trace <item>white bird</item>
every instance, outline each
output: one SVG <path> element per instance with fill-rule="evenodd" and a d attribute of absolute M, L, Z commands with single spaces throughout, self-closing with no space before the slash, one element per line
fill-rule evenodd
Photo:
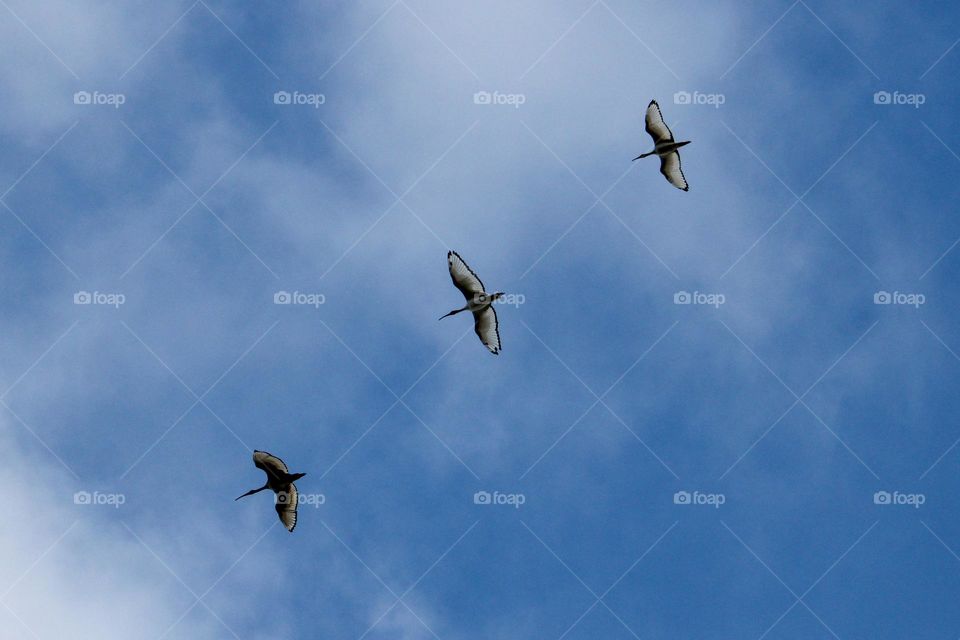
<path fill-rule="evenodd" d="M 466 298 L 466 306 L 453 310 L 441 317 L 440 319 L 468 310 L 473 313 L 476 334 L 492 354 L 499 354 L 501 347 L 497 315 L 493 305 L 494 301 L 503 296 L 505 292 L 498 292 L 491 294 L 486 293 L 483 283 L 457 253 L 449 250 L 447 258 L 450 274 L 454 284 Z"/>
<path fill-rule="evenodd" d="M 236 500 L 269 488 L 275 492 L 275 507 L 280 520 L 288 531 L 292 532 L 296 526 L 297 516 L 298 494 L 294 481 L 299 479 L 306 475 L 305 473 L 290 473 L 285 463 L 277 457 L 264 451 L 254 450 L 253 459 L 255 466 L 267 473 L 267 480 L 264 486 L 251 490 L 235 499 Z"/>
<path fill-rule="evenodd" d="M 635 160 L 656 154 L 660 159 L 661 164 L 660 171 L 672 185 L 687 192 L 689 188 L 681 168 L 680 156 L 677 150 L 681 147 L 687 145 L 690 141 L 675 142 L 673 134 L 663 119 L 657 100 L 652 100 L 648 105 L 645 117 L 645 130 L 653 139 L 655 145 L 654 150 L 640 155 Z"/>

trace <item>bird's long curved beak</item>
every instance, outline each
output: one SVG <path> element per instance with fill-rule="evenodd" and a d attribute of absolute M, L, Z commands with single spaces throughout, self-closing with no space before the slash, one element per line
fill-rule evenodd
<path fill-rule="evenodd" d="M 646 156 L 644 154 L 640 154 L 642 155 L 638 156 L 631 161 L 634 161 L 638 159 L 640 159 Z"/>
<path fill-rule="evenodd" d="M 455 314 L 458 311 L 454 310 L 456 311 L 452 311 L 440 317 L 440 318 L 437 319 L 440 320 L 444 319 L 444 318 Z"/>
<path fill-rule="evenodd" d="M 253 494 L 263 489 L 261 488 L 257 488 L 259 489 L 254 489 L 249 491 L 242 495 L 235 498 L 235 502 L 236 501 L 242 498 Z"/>

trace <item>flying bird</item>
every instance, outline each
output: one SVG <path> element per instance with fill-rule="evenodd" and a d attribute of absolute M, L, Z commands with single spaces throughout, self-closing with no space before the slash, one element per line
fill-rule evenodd
<path fill-rule="evenodd" d="M 292 532 L 296 526 L 297 516 L 298 494 L 294 481 L 299 479 L 306 475 L 305 473 L 290 473 L 285 463 L 277 457 L 264 451 L 254 450 L 253 459 L 255 465 L 267 474 L 267 482 L 261 487 L 251 490 L 235 499 L 236 500 L 270 488 L 275 494 L 275 507 L 280 520 L 288 531 Z"/>
<path fill-rule="evenodd" d="M 496 310 L 492 306 L 495 300 L 504 296 L 504 292 L 498 292 L 491 294 L 486 293 L 483 283 L 479 278 L 455 251 L 449 251 L 447 257 L 450 274 L 454 284 L 466 298 L 466 306 L 453 310 L 441 317 L 440 319 L 468 310 L 473 313 L 476 334 L 492 354 L 499 354 L 501 347 Z"/>
<path fill-rule="evenodd" d="M 687 145 L 690 141 L 675 142 L 673 134 L 663 119 L 657 100 L 652 100 L 648 105 L 645 117 L 645 130 L 653 139 L 655 145 L 654 150 L 640 155 L 632 160 L 635 160 L 654 155 L 658 156 L 661 164 L 660 171 L 672 185 L 687 192 L 689 188 L 681 168 L 680 156 L 677 150 L 681 147 Z"/>

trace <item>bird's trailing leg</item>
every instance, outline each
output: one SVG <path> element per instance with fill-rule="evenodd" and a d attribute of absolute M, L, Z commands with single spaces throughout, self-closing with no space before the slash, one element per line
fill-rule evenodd
<path fill-rule="evenodd" d="M 242 495 L 237 497 L 235 501 L 239 500 L 240 498 L 248 496 L 264 490 L 268 488 L 268 485 L 265 484 L 265 485 L 259 488 L 255 489 L 253 489 Z"/>
<path fill-rule="evenodd" d="M 447 317 L 458 314 L 459 313 L 468 309 L 468 306 L 465 306 L 465 307 L 451 311 L 443 316 L 442 316 L 437 320 L 441 320 Z"/>

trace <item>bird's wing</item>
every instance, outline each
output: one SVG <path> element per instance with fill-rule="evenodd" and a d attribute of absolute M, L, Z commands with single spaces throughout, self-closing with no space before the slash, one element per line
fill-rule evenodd
<path fill-rule="evenodd" d="M 461 292 L 468 301 L 485 291 L 483 283 L 478 277 L 455 251 L 448 251 L 448 263 L 450 274 L 454 284 Z"/>
<path fill-rule="evenodd" d="M 281 478 L 283 474 L 289 473 L 287 466 L 281 459 L 267 452 L 263 451 L 255 450 L 253 454 L 253 459 L 256 466 L 266 472 L 272 478 Z"/>
<path fill-rule="evenodd" d="M 278 491 L 275 495 L 275 507 L 280 520 L 288 531 L 292 532 L 296 525 L 297 518 L 298 492 L 296 487 L 293 483 L 289 483 L 282 491 Z"/>
<path fill-rule="evenodd" d="M 652 99 L 647 108 L 645 118 L 645 130 L 653 139 L 655 144 L 662 142 L 670 142 L 674 141 L 673 135 L 663 118 L 658 103 Z"/>
<path fill-rule="evenodd" d="M 667 179 L 671 184 L 680 189 L 685 191 L 689 190 L 688 184 L 683 174 L 681 166 L 680 156 L 677 151 L 674 151 L 661 157 L 661 164 L 660 171 Z"/>
<path fill-rule="evenodd" d="M 482 310 L 474 313 L 475 327 L 475 331 L 483 344 L 494 354 L 499 354 L 501 349 L 501 345 L 498 327 L 498 320 L 496 312 L 492 305 Z"/>

